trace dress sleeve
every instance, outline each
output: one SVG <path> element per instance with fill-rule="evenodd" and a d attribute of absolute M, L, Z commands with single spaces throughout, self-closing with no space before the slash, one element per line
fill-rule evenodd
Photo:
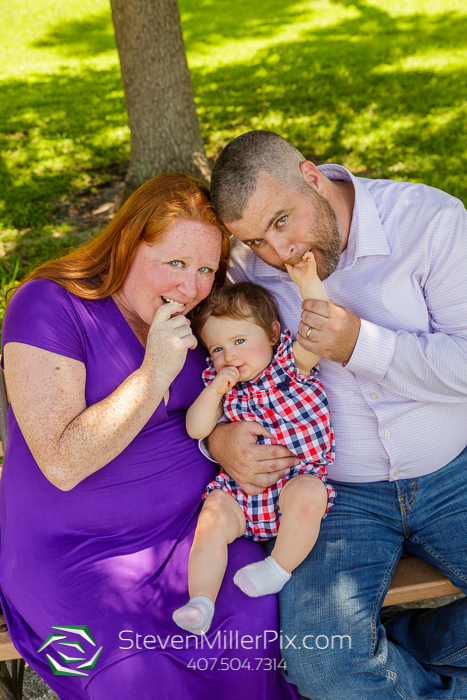
<path fill-rule="evenodd" d="M 33 346 L 80 361 L 85 362 L 85 346 L 83 340 L 83 328 L 78 309 L 80 299 L 71 294 L 54 282 L 43 279 L 30 281 L 18 289 L 13 296 L 6 311 L 2 334 L 2 359 L 1 364 L 3 368 L 3 349 L 7 343 L 16 342 Z"/>

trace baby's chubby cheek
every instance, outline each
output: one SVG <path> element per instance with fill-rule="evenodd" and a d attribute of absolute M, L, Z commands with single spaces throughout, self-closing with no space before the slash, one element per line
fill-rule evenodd
<path fill-rule="evenodd" d="M 219 359 L 214 359 L 213 361 L 214 369 L 218 372 L 225 366 L 224 362 Z"/>

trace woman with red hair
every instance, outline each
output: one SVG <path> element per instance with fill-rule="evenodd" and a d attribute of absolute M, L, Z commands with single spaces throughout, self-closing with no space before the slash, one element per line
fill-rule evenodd
<path fill-rule="evenodd" d="M 181 173 L 157 177 L 139 188 L 97 238 L 64 257 L 40 266 L 15 290 L 6 313 L 3 334 L 3 359 L 10 398 L 9 433 L 2 479 L 0 579 L 2 607 L 13 642 L 25 659 L 63 700 L 172 700 L 176 697 L 200 699 L 247 696 L 252 700 L 290 700 L 298 696 L 280 675 L 276 599 L 249 600 L 232 583 L 233 571 L 263 557 L 260 546 L 242 539 L 231 545 L 230 573 L 219 597 L 214 627 L 206 639 L 181 634 L 170 614 L 186 600 L 187 562 L 204 485 L 216 475 L 215 465 L 204 458 L 185 430 L 185 412 L 202 389 L 200 378 L 206 355 L 193 335 L 187 315 L 225 276 L 229 252 L 229 237 L 215 214 L 205 187 Z"/>

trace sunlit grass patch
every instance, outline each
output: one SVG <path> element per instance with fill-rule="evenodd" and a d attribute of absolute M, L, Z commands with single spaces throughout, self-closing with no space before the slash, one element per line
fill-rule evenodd
<path fill-rule="evenodd" d="M 464 179 L 467 163 L 467 45 L 467 12 L 464 0 L 271 0 L 255 3 L 250 0 L 180 0 L 180 9 L 199 118 L 208 155 L 214 158 L 229 140 L 248 129 L 265 128 L 280 132 L 316 163 L 338 161 L 364 176 L 415 180 L 439 187 L 467 201 Z M 20 275 L 37 260 L 60 251 L 93 231 L 61 221 L 61 201 L 99 189 L 111 172 L 124 173 L 129 155 L 129 128 L 108 0 L 60 0 L 59 4 L 37 0 L 10 0 L 0 14 L 0 62 L 2 66 L 0 114 L 0 283 L 8 283 L 10 275 Z"/>

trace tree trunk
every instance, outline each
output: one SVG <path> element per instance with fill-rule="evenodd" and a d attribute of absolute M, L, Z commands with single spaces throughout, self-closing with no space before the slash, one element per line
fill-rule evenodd
<path fill-rule="evenodd" d="M 140 185 L 152 177 L 165 172 L 184 172 L 209 183 L 210 170 L 205 152 L 195 106 L 190 74 L 187 63 L 177 0 L 110 0 L 131 133 L 131 159 L 125 187 L 120 204 Z"/>

